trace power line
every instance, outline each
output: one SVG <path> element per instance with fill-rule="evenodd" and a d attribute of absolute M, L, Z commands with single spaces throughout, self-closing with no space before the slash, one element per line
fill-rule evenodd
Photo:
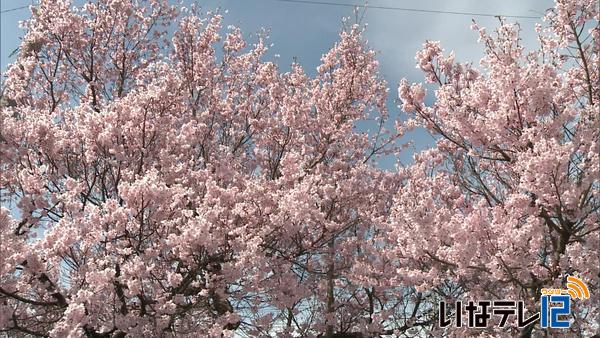
<path fill-rule="evenodd" d="M 464 12 L 452 11 L 432 10 L 411 8 L 395 7 L 387 6 L 365 5 L 357 4 L 339 3 L 327 2 L 323 1 L 305 0 L 271 0 L 274 1 L 292 3 L 307 4 L 320 5 L 339 6 L 356 8 L 357 7 L 362 7 L 378 9 L 411 12 L 431 13 L 438 14 L 442 14 L 463 15 L 468 16 L 491 17 L 496 17 L 500 16 L 509 18 L 528 19 L 540 19 L 540 17 L 519 15 L 498 15 L 486 13 Z"/>
<path fill-rule="evenodd" d="M 358 7 L 362 7 L 378 9 L 410 12 L 414 12 L 438 14 L 465 15 L 464 16 L 494 17 L 503 16 L 501 17 L 524 19 L 538 19 L 540 18 L 535 16 L 513 15 L 498 15 L 486 13 L 466 12 L 451 11 L 433 10 L 412 8 L 396 7 L 387 6 L 367 5 L 329 2 L 308 0 L 274 0 L 272 1 L 304 4 L 323 5 L 349 7 L 355 8 Z M 30 6 L 23 6 L 10 9 L 2 10 L 0 12 L 1 14 L 27 8 Z"/>
<path fill-rule="evenodd" d="M 4 14 L 5 13 L 19 10 L 27 8 L 29 8 L 29 5 L 25 6 L 23 6 L 10 9 L 1 10 L 0 13 L 0 14 Z"/>

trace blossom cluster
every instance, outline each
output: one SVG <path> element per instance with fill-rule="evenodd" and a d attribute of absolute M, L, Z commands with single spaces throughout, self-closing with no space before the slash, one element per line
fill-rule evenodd
<path fill-rule="evenodd" d="M 593 299 L 574 308 L 572 334 L 591 333 L 598 315 L 600 224 L 599 178 L 600 97 L 598 9 L 593 0 L 559 1 L 546 17 L 547 25 L 539 30 L 540 49 L 528 52 L 520 44 L 518 26 L 502 20 L 494 35 L 474 25 L 486 52 L 478 68 L 460 63 L 436 41 L 428 41 L 415 57 L 428 85 L 399 82 L 398 95 L 408 120 L 389 121 L 387 84 L 381 78 L 375 52 L 366 45 L 360 25 L 347 26 L 311 76 L 296 62 L 286 73 L 266 57 L 269 48 L 265 32 L 249 40 L 238 27 L 223 27 L 220 12 L 201 14 L 197 7 L 178 8 L 166 0 L 96 0 L 74 7 L 72 1 L 41 0 L 32 10 L 16 62 L 8 70 L 0 104 L 0 194 L 4 208 L 0 209 L 0 331 L 12 336 L 87 337 L 264 336 L 293 337 L 373 336 L 466 335 L 465 328 L 437 328 L 435 304 L 467 297 L 489 299 L 498 294 L 510 294 L 532 307 L 539 303 L 539 288 L 559 285 L 569 273 L 587 281 Z M 405 131 L 424 127 L 436 137 L 436 147 L 417 153 L 411 165 L 392 171 L 380 169 L 378 158 L 399 155 Z M 436 86 L 433 104 L 425 89 Z M 523 334 L 543 333 L 530 325 Z M 356 126 L 374 125 L 368 133 Z M 518 329 L 504 328 L 504 335 Z"/>

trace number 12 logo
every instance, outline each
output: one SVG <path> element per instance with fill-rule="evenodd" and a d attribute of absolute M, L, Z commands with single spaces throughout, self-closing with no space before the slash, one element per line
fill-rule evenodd
<path fill-rule="evenodd" d="M 570 314 L 570 296 L 566 295 L 543 295 L 541 298 L 541 328 L 568 328 L 570 324 L 569 320 L 560 320 L 557 316 Z M 553 306 L 549 303 L 554 303 L 557 305 Z"/>

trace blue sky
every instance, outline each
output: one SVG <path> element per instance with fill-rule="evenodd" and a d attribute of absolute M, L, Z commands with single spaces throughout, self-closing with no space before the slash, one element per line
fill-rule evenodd
<path fill-rule="evenodd" d="M 368 24 L 366 35 L 371 47 L 378 52 L 382 75 L 390 87 L 389 109 L 393 117 L 398 116 L 399 111 L 394 102 L 397 84 L 403 76 L 410 82 L 422 82 L 422 75 L 415 67 L 414 55 L 425 40 L 440 40 L 446 51 L 455 50 L 457 61 L 477 61 L 481 55 L 481 46 L 477 44 L 477 34 L 469 29 L 472 19 L 489 29 L 497 26 L 498 20 L 492 17 L 401 11 L 370 8 L 365 14 L 362 22 Z M 270 30 L 271 54 L 279 54 L 278 63 L 283 70 L 287 70 L 294 57 L 312 74 L 319 63 L 320 58 L 334 43 L 340 30 L 342 17 L 354 16 L 352 7 L 296 3 L 274 0 L 199 0 L 204 10 L 228 9 L 224 23 L 240 26 L 247 35 L 255 32 L 263 27 Z M 547 0 L 539 1 L 509 0 L 498 1 L 484 0 L 423 1 L 405 0 L 370 0 L 368 5 L 384 7 L 397 7 L 430 10 L 541 17 L 546 9 L 552 7 L 553 3 Z M 9 58 L 10 53 L 17 48 L 23 32 L 18 26 L 18 21 L 28 19 L 29 9 L 1 13 L 1 43 L 0 58 L 2 71 L 15 58 Z M 534 24 L 542 21 L 533 19 L 509 19 L 521 23 L 523 43 L 526 47 L 533 48 L 537 47 Z M 431 138 L 424 133 L 418 131 L 410 135 L 419 150 L 431 145 Z M 0 0 L 1 11 L 35 3 L 31 0 Z M 360 0 L 321 0 L 327 2 L 346 4 L 365 4 Z M 404 163 L 410 162 L 411 155 L 409 151 L 400 157 Z M 394 160 L 388 159 L 382 165 L 391 169 Z"/>

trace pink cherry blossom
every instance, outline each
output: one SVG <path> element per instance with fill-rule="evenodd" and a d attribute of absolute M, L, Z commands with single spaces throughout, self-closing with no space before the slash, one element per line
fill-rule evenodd
<path fill-rule="evenodd" d="M 544 287 L 564 287 L 567 275 L 579 275 L 596 294 L 600 277 L 600 217 L 598 191 L 600 176 L 599 136 L 600 84 L 597 21 L 600 17 L 596 1 L 557 1 L 556 6 L 546 14 L 547 28 L 538 27 L 540 49 L 526 51 L 520 42 L 518 26 L 503 19 L 493 34 L 473 24 L 486 51 L 478 70 L 467 64 L 455 63 L 453 53 L 446 57 L 438 42 L 426 42 L 417 56 L 417 67 L 423 70 L 427 81 L 437 84 L 434 103 L 426 107 L 421 86 L 401 80 L 398 92 L 404 110 L 412 114 L 421 127 L 425 128 L 438 140 L 435 148 L 415 155 L 415 164 L 402 169 L 407 178 L 396 196 L 389 225 L 397 244 L 398 270 L 407 286 L 418 285 L 423 295 L 433 303 L 437 300 L 512 298 L 526 300 L 529 309 L 539 308 L 540 289 Z M 561 335 L 590 336 L 597 332 L 598 294 L 573 311 L 570 332 L 560 331 Z M 538 326 L 532 325 L 518 334 L 527 336 L 546 334 Z M 462 336 L 470 333 L 464 328 L 447 331 L 449 335 Z M 489 334 L 517 334 L 514 327 L 510 332 L 489 330 Z"/>
<path fill-rule="evenodd" d="M 8 68 L 0 111 L 1 200 L 11 208 L 0 208 L 0 331 L 12 336 L 88 337 L 231 337 L 235 336 L 332 337 L 337 334 L 388 336 L 468 335 L 466 328 L 445 332 L 435 325 L 438 299 L 513 297 L 527 300 L 528 309 L 536 308 L 541 286 L 560 286 L 568 274 L 580 276 L 590 287 L 593 299 L 574 307 L 571 334 L 590 335 L 597 329 L 600 231 L 599 227 L 598 184 L 600 174 L 598 109 L 600 103 L 597 10 L 593 1 L 559 1 L 538 29 L 540 48 L 529 52 L 520 44 L 518 26 L 503 19 L 493 35 L 476 26 L 485 54 L 478 67 L 460 63 L 437 42 L 428 41 L 415 57 L 428 85 L 399 82 L 398 95 L 409 120 L 388 121 L 387 86 L 380 75 L 376 53 L 366 45 L 360 25 L 345 27 L 312 76 L 296 63 L 285 73 L 268 56 L 268 36 L 263 32 L 249 40 L 238 27 L 223 27 L 221 12 L 201 14 L 199 8 L 178 8 L 166 0 L 103 0 L 84 2 L 42 0 L 32 10 L 17 60 Z M 412 165 L 383 171 L 377 161 L 384 155 L 399 155 L 403 133 L 422 126 L 436 136 L 436 147 L 415 154 Z M 373 133 L 363 133 L 357 125 L 375 124 Z M 526 336 L 544 334 L 537 327 L 520 332 Z M 387 122 L 396 122 L 394 131 L 386 130 Z M 481 334 L 500 334 L 492 329 Z"/>
<path fill-rule="evenodd" d="M 238 27 L 222 28 L 220 13 L 200 14 L 197 8 L 179 10 L 163 0 L 142 1 L 102 0 L 75 6 L 71 1 L 42 1 L 32 11 L 17 61 L 8 69 L 2 109 L 2 197 L 13 202 L 20 215 L 14 218 L 6 208 L 0 215 L 0 329 L 10 335 L 36 335 L 58 337 L 232 336 L 235 332 L 248 335 L 280 334 L 313 336 L 336 331 L 341 324 L 358 333 L 382 330 L 369 316 L 385 312 L 385 305 L 373 306 L 375 296 L 381 304 L 395 304 L 398 286 L 385 282 L 391 258 L 378 258 L 378 246 L 386 243 L 385 234 L 375 229 L 385 222 L 398 181 L 395 174 L 379 170 L 375 161 L 380 155 L 393 150 L 399 134 L 385 131 L 387 87 L 379 75 L 375 53 L 365 45 L 358 25 L 343 31 L 337 43 L 324 55 L 315 77 L 309 77 L 298 63 L 286 74 L 264 57 L 267 51 L 266 34 L 248 41 Z M 370 136 L 355 130 L 356 122 L 379 120 L 379 133 Z"/>

